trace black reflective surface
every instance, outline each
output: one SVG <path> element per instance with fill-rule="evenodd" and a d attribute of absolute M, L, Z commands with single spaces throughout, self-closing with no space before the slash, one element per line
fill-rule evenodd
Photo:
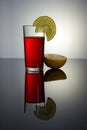
<path fill-rule="evenodd" d="M 40 88 L 41 86 L 39 86 L 39 92 L 42 91 L 39 94 L 42 94 L 42 99 L 43 103 L 39 103 L 39 99 L 37 103 L 29 103 L 29 102 L 25 100 L 26 95 L 25 90 L 26 74 L 24 64 L 24 60 L 22 59 L 0 59 L 0 130 L 30 130 L 34 129 L 47 130 L 49 129 L 54 130 L 75 130 L 79 129 L 86 130 L 87 128 L 87 83 L 87 60 L 83 59 L 84 60 L 78 59 L 72 60 L 68 59 L 66 64 L 59 70 L 52 70 L 44 65 L 43 76 L 43 83 L 42 85 L 45 88 L 43 89 Z M 38 90 L 37 93 L 33 93 L 38 95 L 38 94 Z"/>

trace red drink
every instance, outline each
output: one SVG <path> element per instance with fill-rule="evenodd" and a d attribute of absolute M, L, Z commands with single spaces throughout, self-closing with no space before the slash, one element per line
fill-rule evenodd
<path fill-rule="evenodd" d="M 25 57 L 25 66 L 31 68 L 43 68 L 43 60 L 44 46 L 44 37 L 24 37 L 24 43 Z"/>
<path fill-rule="evenodd" d="M 43 76 L 42 72 L 40 73 L 26 73 L 25 80 L 25 102 L 28 103 L 39 103 L 44 102 L 44 89 Z"/>

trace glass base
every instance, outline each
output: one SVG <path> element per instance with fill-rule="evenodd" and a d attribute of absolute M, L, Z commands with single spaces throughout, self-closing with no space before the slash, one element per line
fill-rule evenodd
<path fill-rule="evenodd" d="M 44 69 L 41 68 L 26 68 L 26 72 L 29 73 L 38 73 L 42 70 Z"/>

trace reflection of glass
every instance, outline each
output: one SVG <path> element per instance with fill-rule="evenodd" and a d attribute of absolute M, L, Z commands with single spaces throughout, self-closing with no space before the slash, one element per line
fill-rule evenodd
<path fill-rule="evenodd" d="M 26 104 L 30 104 L 31 103 L 35 106 L 35 110 L 33 110 L 34 115 L 39 119 L 42 120 L 49 120 L 55 115 L 56 111 L 56 105 L 54 101 L 49 97 L 48 96 L 46 103 L 45 100 L 44 85 L 43 75 L 43 71 L 37 72 L 36 73 L 34 72 L 28 71 L 28 74 L 26 71 L 25 76 L 25 97 L 24 110 L 25 113 L 26 109 Z"/>
<path fill-rule="evenodd" d="M 60 69 L 48 69 L 50 70 L 46 71 L 44 78 L 44 80 L 45 82 L 57 80 L 62 80 L 67 79 L 67 77 L 64 71 Z"/>
<path fill-rule="evenodd" d="M 25 102 L 28 103 L 39 103 L 44 102 L 45 98 L 44 100 L 44 89 L 43 76 L 43 72 L 42 71 L 38 73 L 30 73 L 32 72 L 26 73 L 25 78 Z"/>
<path fill-rule="evenodd" d="M 31 25 L 25 25 L 23 26 L 24 40 L 24 46 L 25 60 L 25 65 L 28 70 L 33 71 L 40 71 L 38 70 L 43 69 L 43 61 L 44 47 L 44 38 L 43 33 L 35 33 L 35 27 Z"/>

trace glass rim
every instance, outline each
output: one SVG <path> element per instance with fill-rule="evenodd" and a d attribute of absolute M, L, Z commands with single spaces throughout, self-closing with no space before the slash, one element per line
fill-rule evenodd
<path fill-rule="evenodd" d="M 37 27 L 33 25 L 23 25 L 23 27 L 28 27 L 26 26 L 33 27 Z"/>

